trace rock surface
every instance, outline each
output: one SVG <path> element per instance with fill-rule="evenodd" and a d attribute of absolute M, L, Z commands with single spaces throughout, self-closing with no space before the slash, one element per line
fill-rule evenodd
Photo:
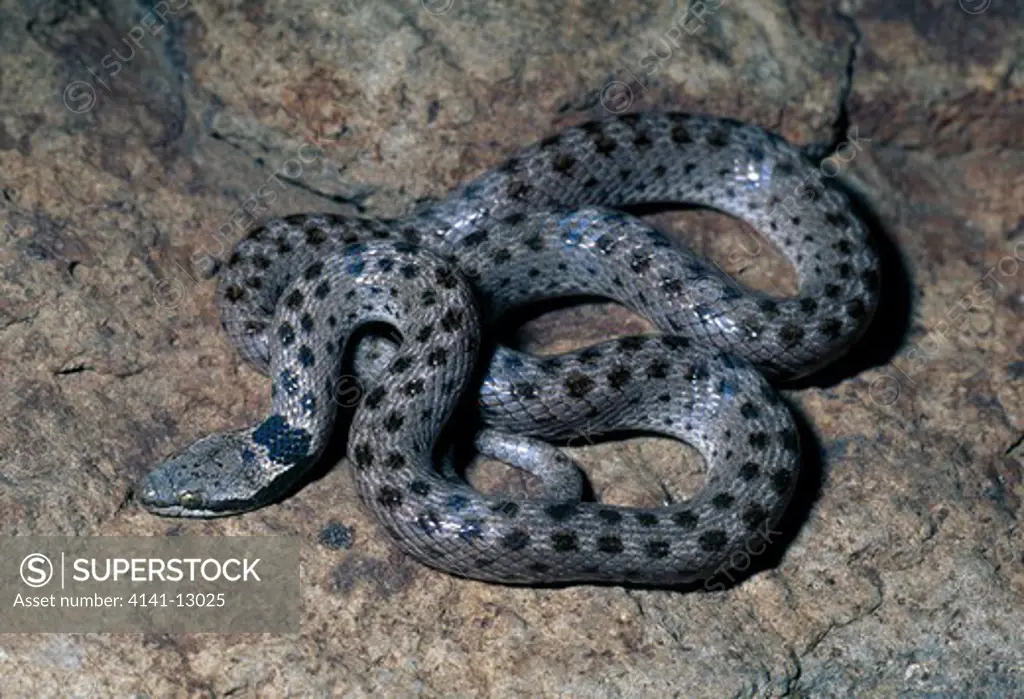
<path fill-rule="evenodd" d="M 0 5 L 0 516 L 0 535 L 296 535 L 302 542 L 303 619 L 298 635 L 9 635 L 0 637 L 0 696 L 588 696 L 600 697 L 843 696 L 1019 696 L 1024 679 L 1024 534 L 1020 531 L 1024 422 L 1024 12 L 1015 3 L 753 1 L 684 3 L 470 3 L 463 0 L 169 3 L 7 3 Z M 860 197 L 887 257 L 885 305 L 867 340 L 842 365 L 784 393 L 806 425 L 804 480 L 776 546 L 721 589 L 680 592 L 597 587 L 517 589 L 453 579 L 397 554 L 359 504 L 344 464 L 279 505 L 240 517 L 209 521 L 171 521 L 148 516 L 131 501 L 131 487 L 149 466 L 207 432 L 254 421 L 268 405 L 268 384 L 233 353 L 219 329 L 202 253 L 217 255 L 242 234 L 241 204 L 266 183 L 274 190 L 266 215 L 313 210 L 393 216 L 498 162 L 507 153 L 563 126 L 611 111 L 649 108 L 705 111 L 757 123 L 802 144 L 838 144 L 850 135 L 839 177 Z M 680 495 L 699 484 L 698 460 L 679 461 L 679 444 L 641 439 L 577 448 L 599 493 L 610 502 L 656 501 L 663 481 Z M 656 217 L 747 284 L 785 293 L 792 275 L 773 253 L 743 254 L 747 229 L 721 214 L 690 212 Z M 540 317 L 522 331 L 523 345 L 549 353 L 645 327 L 627 314 L 593 306 Z M 144 7 L 173 7 L 154 23 Z M 147 27 L 140 49 L 124 42 Z"/>

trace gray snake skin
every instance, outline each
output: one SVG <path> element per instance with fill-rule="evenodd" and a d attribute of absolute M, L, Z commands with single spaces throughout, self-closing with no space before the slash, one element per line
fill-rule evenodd
<path fill-rule="evenodd" d="M 799 467 L 799 441 L 792 416 L 768 382 L 805 375 L 839 357 L 860 336 L 875 311 L 879 289 L 878 262 L 844 195 L 824 186 L 816 168 L 787 141 L 753 126 L 705 115 L 644 113 L 580 124 L 528 147 L 441 201 L 425 205 L 403 220 L 382 221 L 310 213 L 268 221 L 239 242 L 221 271 L 217 295 L 224 328 L 248 361 L 272 378 L 272 412 L 257 425 L 204 438 L 150 472 L 139 493 L 144 507 L 159 515 L 207 517 L 236 513 L 266 505 L 287 495 L 320 458 L 337 417 L 339 381 L 354 352 L 366 388 L 352 418 L 347 445 L 361 499 L 402 549 L 430 566 L 475 579 L 507 583 L 599 582 L 665 584 L 694 582 L 726 568 L 736 551 L 762 549 L 760 536 L 778 521 L 791 498 Z M 582 479 L 574 462 L 549 443 L 580 433 L 637 430 L 673 437 L 695 446 L 707 463 L 707 484 L 686 502 L 659 508 L 622 507 L 581 501 Z M 675 245 L 642 221 L 611 208 L 653 202 L 684 202 L 718 209 L 750 224 L 784 254 L 797 271 L 800 292 L 793 298 L 776 298 L 744 289 L 710 263 Z M 620 338 L 564 355 L 539 358 L 500 346 L 479 362 L 488 332 L 507 310 L 535 300 L 580 295 L 610 298 L 649 319 L 662 334 Z M 481 494 L 441 462 L 442 431 L 468 393 L 486 427 L 475 436 L 476 449 L 539 476 L 545 496 L 535 500 Z M 811 198 L 782 216 L 777 205 L 803 184 Z M 391 326 L 398 343 L 372 336 L 354 340 L 368 328 Z"/>

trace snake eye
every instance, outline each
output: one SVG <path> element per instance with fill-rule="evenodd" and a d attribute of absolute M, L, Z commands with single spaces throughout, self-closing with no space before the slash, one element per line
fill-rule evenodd
<path fill-rule="evenodd" d="M 180 505 L 185 508 L 194 509 L 202 505 L 204 500 L 203 494 L 198 491 L 184 491 L 179 494 L 178 499 Z"/>

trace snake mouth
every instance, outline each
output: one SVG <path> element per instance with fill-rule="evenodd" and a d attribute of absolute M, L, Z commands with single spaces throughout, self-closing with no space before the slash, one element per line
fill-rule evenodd
<path fill-rule="evenodd" d="M 205 509 L 197 509 L 185 507 L 179 500 L 161 496 L 159 492 L 151 488 L 142 488 L 138 496 L 138 501 L 145 510 L 156 515 L 168 517 L 208 517 L 216 515 Z"/>
<path fill-rule="evenodd" d="M 222 512 L 210 510 L 190 510 L 178 505 L 159 506 L 143 503 L 143 507 L 152 514 L 164 517 L 183 518 L 210 518 L 230 515 L 234 512 Z"/>
<path fill-rule="evenodd" d="M 248 509 L 227 507 L 223 509 L 185 507 L 179 502 L 170 502 L 155 497 L 155 494 L 149 496 L 144 492 L 139 501 L 143 508 L 150 513 L 164 517 L 206 519 L 231 516 L 244 513 Z"/>
<path fill-rule="evenodd" d="M 207 519 L 239 515 L 254 509 L 251 503 L 232 500 L 210 501 L 202 490 L 182 490 L 175 492 L 166 487 L 162 488 L 152 482 L 154 478 L 159 480 L 158 472 L 150 473 L 148 482 L 139 489 L 137 499 L 141 506 L 149 513 L 165 517 Z"/>

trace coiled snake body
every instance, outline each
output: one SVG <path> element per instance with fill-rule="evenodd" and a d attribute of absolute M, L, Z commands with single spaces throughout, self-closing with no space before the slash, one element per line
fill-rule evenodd
<path fill-rule="evenodd" d="M 150 472 L 141 491 L 142 504 L 154 513 L 173 516 L 215 516 L 253 509 L 282 497 L 320 457 L 335 420 L 337 383 L 354 334 L 370 324 L 390 325 L 402 336 L 398 347 L 380 341 L 350 428 L 347 447 L 361 498 L 400 547 L 428 565 L 475 579 L 519 583 L 600 581 L 668 584 L 695 581 L 726 567 L 732 553 L 754 544 L 780 518 L 792 494 L 799 466 L 799 442 L 792 417 L 766 380 L 805 375 L 842 354 L 861 333 L 874 312 L 879 290 L 878 263 L 845 197 L 829 188 L 796 148 L 757 127 L 703 115 L 644 113 L 582 124 L 532 145 L 451 195 L 401 220 L 385 221 L 299 214 L 267 222 L 238 243 L 221 274 L 217 295 L 224 328 L 245 357 L 273 379 L 271 415 L 257 425 L 204 438 Z M 598 432 L 638 428 L 693 444 L 708 464 L 708 482 L 690 500 L 662 508 L 630 508 L 581 501 L 581 476 L 572 461 L 542 440 L 567 439 L 583 429 Z M 776 298 L 744 289 L 704 260 L 672 244 L 643 222 L 610 208 L 650 202 L 685 202 L 712 207 L 744 220 L 769 239 L 795 267 L 800 284 L 796 298 Z M 536 357 L 498 346 L 479 385 L 472 382 L 484 331 L 508 309 L 535 299 L 585 294 L 613 299 L 647 318 L 664 334 L 622 338 L 557 357 Z M 439 434 L 467 390 L 475 390 L 486 429 L 475 438 L 478 449 L 539 476 L 545 496 L 534 501 L 482 494 L 434 463 Z M 799 209 L 780 216 L 778 204 L 805 186 Z"/>

